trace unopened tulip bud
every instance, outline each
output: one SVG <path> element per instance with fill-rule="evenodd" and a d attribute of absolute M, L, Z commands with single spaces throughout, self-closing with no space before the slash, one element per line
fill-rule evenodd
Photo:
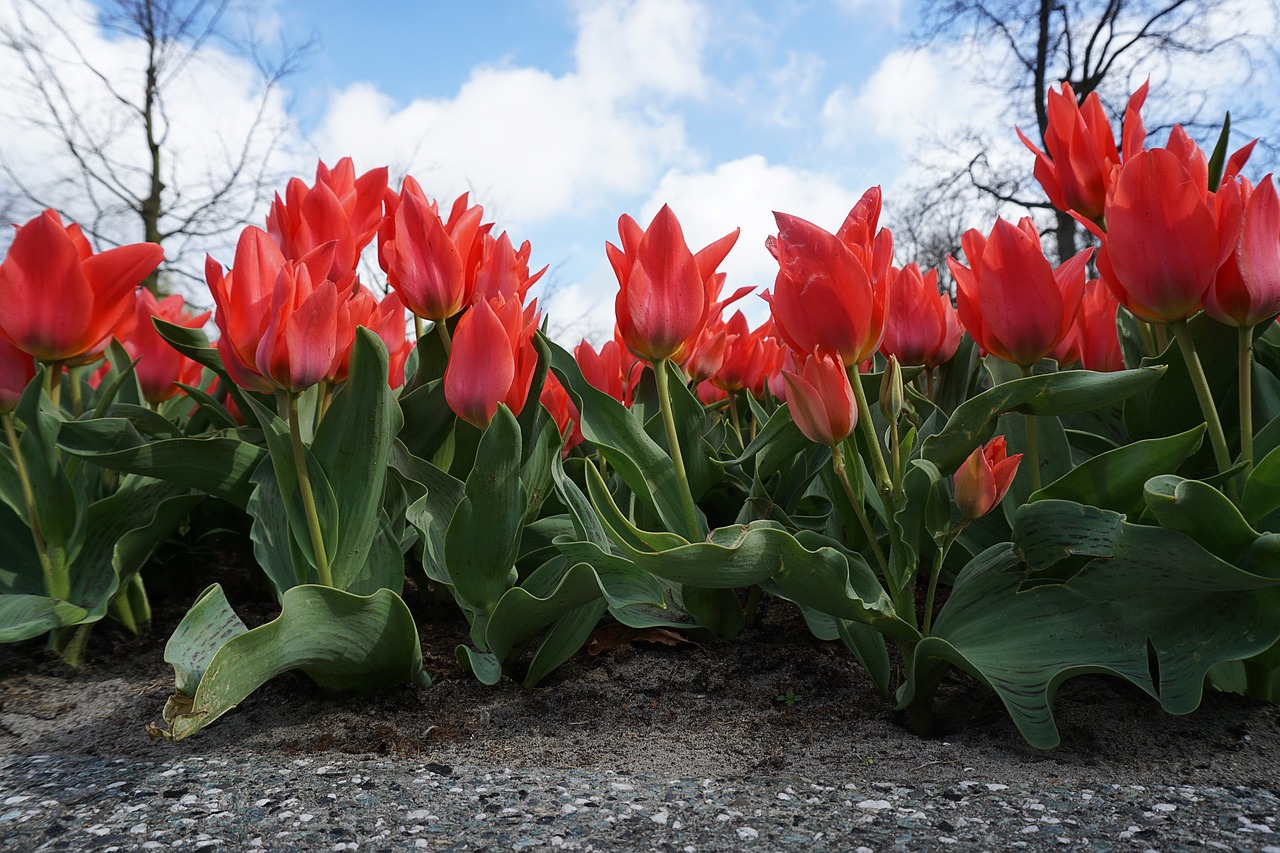
<path fill-rule="evenodd" d="M 1022 454 L 1008 456 L 1005 436 L 997 436 L 986 445 L 977 447 L 954 474 L 955 502 L 967 519 L 975 519 L 984 516 L 997 506 L 1008 490 L 1016 474 Z"/>
<path fill-rule="evenodd" d="M 891 422 L 897 422 L 905 408 L 905 394 L 900 366 L 896 357 L 890 354 L 880 385 L 879 405 L 884 416 Z"/>

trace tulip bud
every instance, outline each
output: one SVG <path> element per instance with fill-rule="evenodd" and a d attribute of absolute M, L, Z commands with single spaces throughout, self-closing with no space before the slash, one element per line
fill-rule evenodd
<path fill-rule="evenodd" d="M 896 357 L 890 354 L 880 385 L 879 405 L 884 416 L 891 422 L 895 422 L 899 419 L 905 408 L 905 394 L 900 366 Z"/>
<path fill-rule="evenodd" d="M 1005 436 L 996 436 L 987 445 L 976 448 L 956 472 L 953 478 L 955 490 L 955 502 L 967 519 L 975 519 L 984 516 L 997 506 L 1008 490 L 1016 474 L 1022 454 L 1008 456 Z"/>

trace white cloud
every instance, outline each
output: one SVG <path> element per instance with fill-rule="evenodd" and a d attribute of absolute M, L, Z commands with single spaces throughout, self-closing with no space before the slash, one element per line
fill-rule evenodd
<path fill-rule="evenodd" d="M 840 11 L 849 16 L 859 19 L 869 16 L 874 16 L 887 21 L 896 27 L 901 24 L 902 0 L 833 0 L 833 5 Z"/>
<path fill-rule="evenodd" d="M 560 76 L 535 68 L 478 66 L 455 95 L 398 105 L 370 84 L 356 84 L 335 95 L 315 139 L 321 152 L 329 156 L 354 155 L 359 163 L 391 163 L 396 170 L 412 172 L 430 193 L 446 196 L 472 188 L 504 225 L 518 228 L 561 215 L 593 212 L 617 196 L 643 192 L 666 166 L 696 160 L 687 143 L 682 115 L 669 105 L 672 99 L 699 97 L 706 85 L 701 68 L 708 24 L 703 8 L 692 0 L 622 0 L 580 6 L 575 70 Z"/>

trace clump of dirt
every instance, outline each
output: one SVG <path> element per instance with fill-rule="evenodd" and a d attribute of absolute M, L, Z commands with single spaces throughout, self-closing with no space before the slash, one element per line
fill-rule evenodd
<path fill-rule="evenodd" d="M 706 777 L 788 774 L 810 778 L 889 779 L 917 782 L 983 779 L 1010 784 L 1028 779 L 1040 784 L 1186 782 L 1280 788 L 1280 719 L 1274 707 L 1228 695 L 1207 694 L 1201 710 L 1184 718 L 1165 715 L 1151 698 L 1118 680 L 1092 676 L 1070 680 L 1060 689 L 1055 708 L 1064 746 L 1043 753 L 1022 742 L 995 695 L 963 674 L 951 674 L 939 690 L 936 706 L 938 737 L 925 739 L 909 733 L 842 645 L 815 640 L 792 606 L 772 599 L 761 603 L 758 621 L 734 640 L 690 643 L 605 632 L 594 656 L 581 652 L 533 690 L 508 681 L 487 688 L 459 669 L 452 650 L 467 639 L 467 626 L 452 605 L 410 586 L 405 596 L 421 627 L 425 664 L 435 683 L 427 690 L 396 688 L 359 696 L 327 695 L 302 677 L 278 677 L 204 732 L 177 744 L 151 740 L 144 726 L 158 720 L 173 679 L 163 660 L 163 644 L 205 581 L 219 580 L 246 621 L 257 625 L 274 615 L 245 559 L 223 553 L 217 566 L 193 566 L 187 581 L 156 585 L 154 631 L 136 640 L 105 623 L 95 631 L 85 666 L 71 671 L 35 641 L 0 648 L 0 750 L 15 754 L 77 754 L 165 760 L 191 754 L 251 761 L 254 755 L 308 756 L 329 753 L 395 757 L 440 766 L 569 768 L 594 765 L 623 771 Z"/>

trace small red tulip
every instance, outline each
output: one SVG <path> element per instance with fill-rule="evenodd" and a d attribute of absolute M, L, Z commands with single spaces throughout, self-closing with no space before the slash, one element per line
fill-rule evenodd
<path fill-rule="evenodd" d="M 112 337 L 133 322 L 136 287 L 164 260 L 163 248 L 153 243 L 132 244 L 93 254 L 78 225 L 64 226 L 56 211 L 49 209 L 18 228 L 5 258 L 0 264 L 0 328 L 17 347 L 45 362 L 85 364 L 98 359 Z"/>
<path fill-rule="evenodd" d="M 793 419 L 804 435 L 812 441 L 829 446 L 835 446 L 851 434 L 857 422 L 857 411 L 854 393 L 844 366 L 838 358 L 828 354 L 814 353 L 803 358 L 799 372 L 784 370 L 782 374 L 787 387 L 787 401 Z"/>
<path fill-rule="evenodd" d="M 181 296 L 174 294 L 158 301 L 151 292 L 144 289 L 139 292 L 136 308 L 136 324 L 123 345 L 131 357 L 138 359 L 135 370 L 144 398 L 154 405 L 175 396 L 180 390 L 177 383 L 193 386 L 198 384 L 202 373 L 201 366 L 172 347 L 161 337 L 152 320 L 158 318 L 169 323 L 190 328 L 201 328 L 212 312 L 194 313 L 188 311 Z"/>
<path fill-rule="evenodd" d="M 936 367 L 949 360 L 956 352 L 963 333 L 957 313 L 948 295 L 941 293 L 937 286 L 937 270 L 932 270 L 922 276 L 917 264 L 911 263 L 901 269 L 893 267 L 889 277 L 889 311 L 880 352 L 886 356 L 894 355 L 900 364 Z"/>
<path fill-rule="evenodd" d="M 976 448 L 955 473 L 953 479 L 955 495 L 955 502 L 967 519 L 975 519 L 986 515 L 996 507 L 1007 492 L 1016 474 L 1022 454 L 1007 456 L 1007 444 L 1004 436 L 996 436 L 987 445 Z"/>
<path fill-rule="evenodd" d="M 1052 352 L 1072 330 L 1084 290 L 1084 268 L 1093 250 L 1086 249 L 1055 269 L 1043 255 L 1037 230 L 1029 218 L 1023 218 L 1017 227 L 1000 217 L 988 238 L 971 229 L 961 238 L 968 268 L 949 256 L 946 261 L 957 283 L 957 311 L 965 328 L 983 350 L 1015 365 L 1030 366 Z"/>
<path fill-rule="evenodd" d="M 500 404 L 504 404 L 515 414 L 519 414 L 526 402 L 537 357 L 532 341 L 539 319 L 535 303 L 524 309 L 518 301 L 507 301 L 502 296 L 478 302 L 461 317 L 456 328 L 444 379 L 445 400 L 457 416 L 483 430 L 489 425 Z"/>
<path fill-rule="evenodd" d="M 1280 202 L 1272 176 L 1268 174 L 1255 189 L 1243 177 L 1222 186 L 1216 197 L 1219 210 L 1233 199 L 1243 210 L 1241 231 L 1234 251 L 1219 269 L 1204 299 L 1205 312 L 1219 322 L 1236 327 L 1251 327 L 1280 314 Z"/>
<path fill-rule="evenodd" d="M 571 397 L 555 375 L 548 371 L 539 400 L 551 415 L 564 439 L 560 455 L 567 457 L 571 451 L 585 440 L 580 427 L 580 414 Z"/>

